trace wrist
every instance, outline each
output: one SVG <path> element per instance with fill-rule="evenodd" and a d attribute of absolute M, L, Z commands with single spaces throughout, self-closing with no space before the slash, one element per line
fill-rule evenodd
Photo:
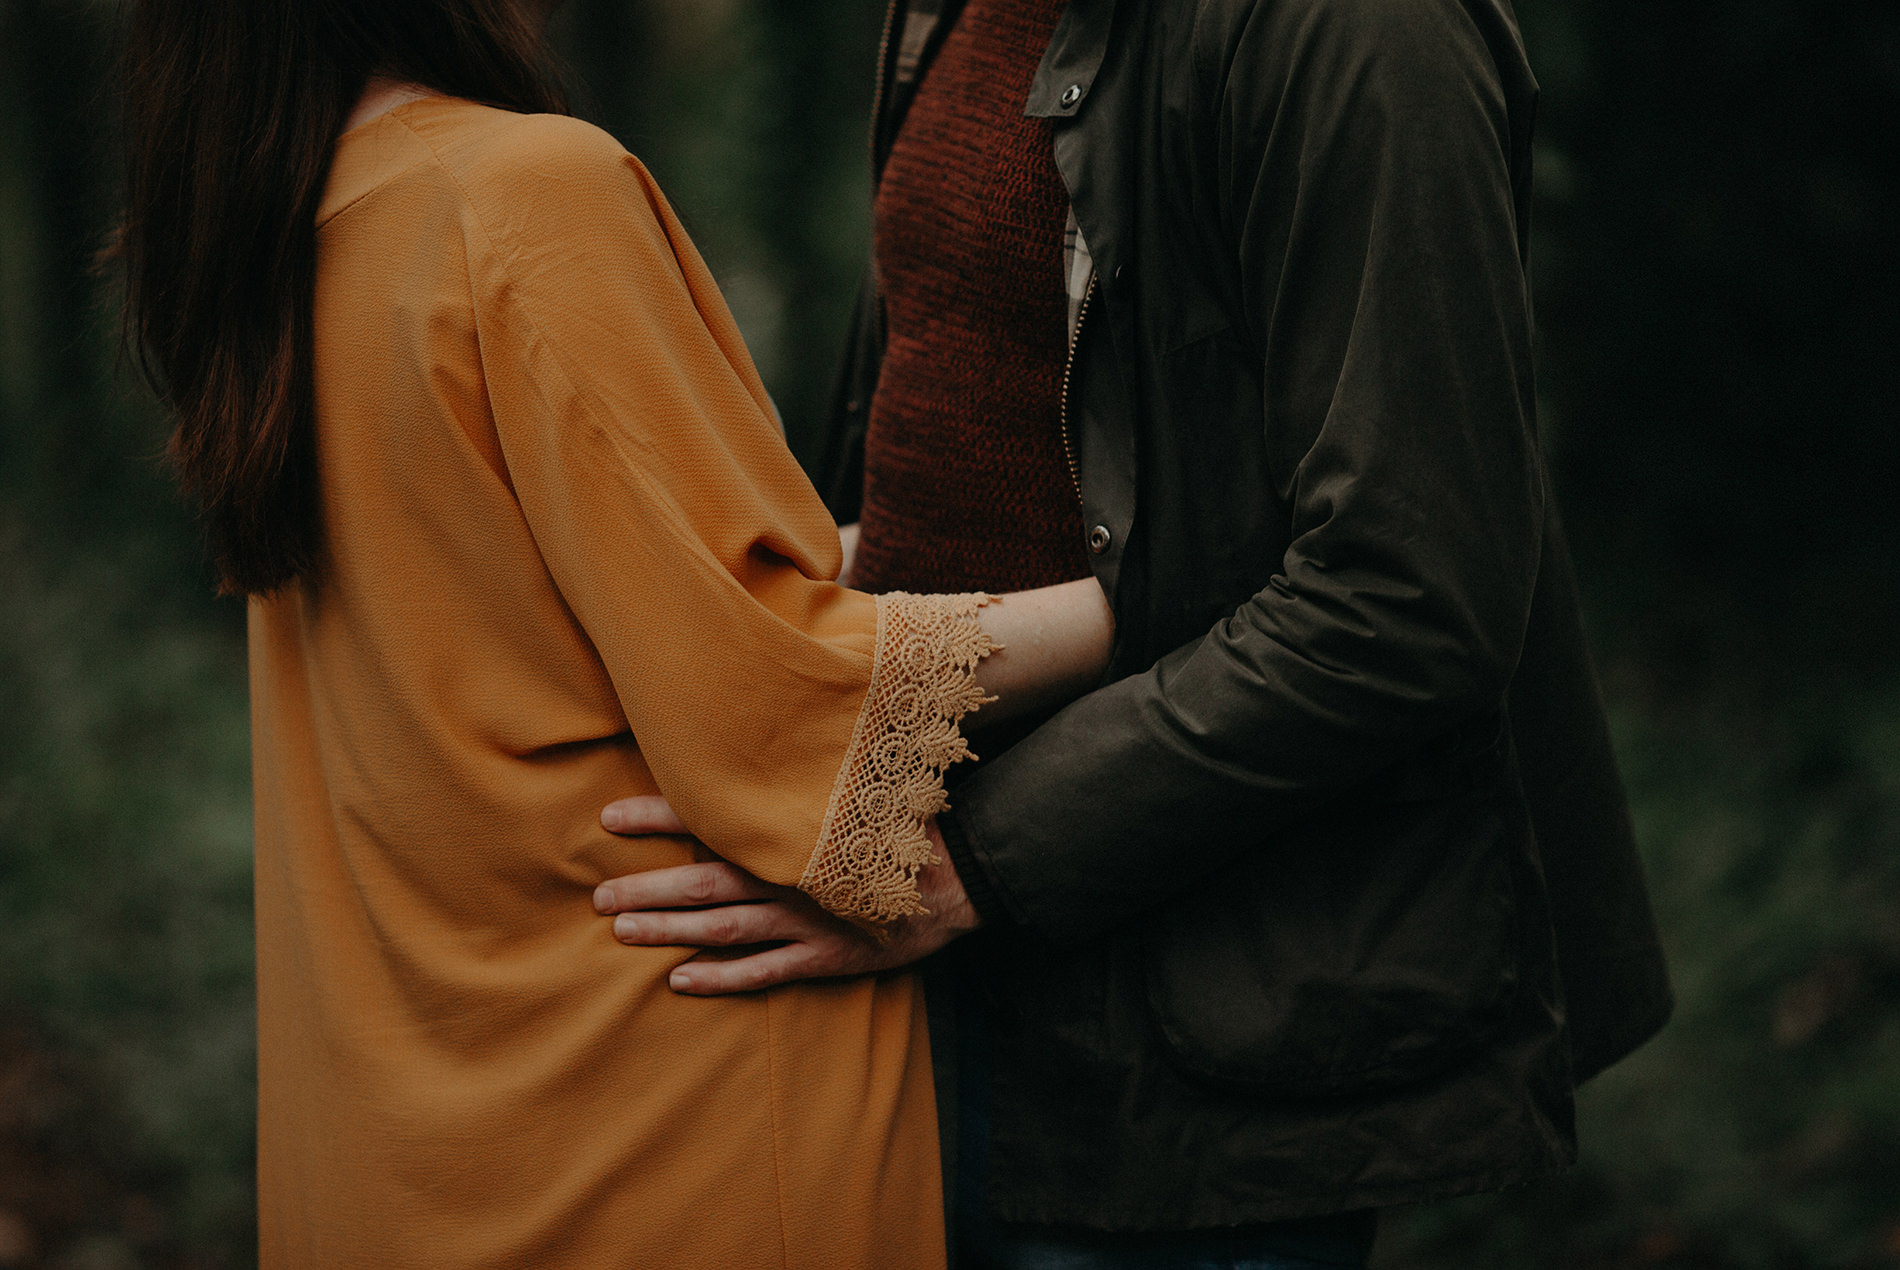
<path fill-rule="evenodd" d="M 927 833 L 942 863 L 935 868 L 954 881 L 954 895 L 947 900 L 969 911 L 958 920 L 968 921 L 968 930 L 984 927 L 1008 926 L 1014 924 L 987 874 L 976 859 L 960 823 L 952 816 L 940 816 L 927 823 Z"/>
<path fill-rule="evenodd" d="M 950 857 L 941 832 L 933 820 L 926 823 L 926 832 L 936 853 L 936 860 L 919 870 L 917 881 L 921 899 L 933 917 L 933 924 L 951 939 L 974 931 L 983 924 L 982 916 L 971 902 L 968 891 Z"/>

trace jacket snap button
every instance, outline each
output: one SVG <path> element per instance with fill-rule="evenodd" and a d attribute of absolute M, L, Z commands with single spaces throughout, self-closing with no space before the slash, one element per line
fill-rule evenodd
<path fill-rule="evenodd" d="M 1110 546 L 1112 539 L 1111 531 L 1105 525 L 1097 525 L 1088 532 L 1087 543 L 1091 552 L 1097 555 L 1103 554 Z"/>
<path fill-rule="evenodd" d="M 1083 90 L 1079 84 L 1071 84 L 1062 93 L 1060 99 L 1060 105 L 1065 108 L 1072 107 L 1078 103 L 1081 98 Z"/>

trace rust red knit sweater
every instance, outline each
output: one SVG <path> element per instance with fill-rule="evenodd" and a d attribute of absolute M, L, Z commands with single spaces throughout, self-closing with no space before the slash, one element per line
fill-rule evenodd
<path fill-rule="evenodd" d="M 1023 117 L 1023 103 L 1063 0 L 971 0 L 950 32 L 918 91 L 886 166 L 875 205 L 874 248 L 889 321 L 887 349 L 869 420 L 862 536 L 852 581 L 863 590 L 1004 591 L 1052 584 L 1088 574 L 1081 518 L 1060 432 L 1059 397 L 1067 350 L 1062 244 L 1068 197 L 1054 163 L 1050 122 Z"/>

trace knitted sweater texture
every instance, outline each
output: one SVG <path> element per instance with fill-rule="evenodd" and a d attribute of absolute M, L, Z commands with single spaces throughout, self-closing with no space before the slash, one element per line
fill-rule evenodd
<path fill-rule="evenodd" d="M 875 206 L 875 252 L 888 320 L 889 343 L 869 422 L 862 538 L 852 580 L 860 589 L 935 592 L 1024 590 L 1088 574 L 1079 506 L 1061 432 L 1061 384 L 1067 357 L 1062 247 L 1068 196 L 1054 163 L 1050 121 L 1023 117 L 1023 102 L 1063 0 L 970 0 L 935 60 L 886 165 Z"/>

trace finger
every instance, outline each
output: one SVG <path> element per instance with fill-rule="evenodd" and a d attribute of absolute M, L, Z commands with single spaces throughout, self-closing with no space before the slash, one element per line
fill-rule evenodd
<path fill-rule="evenodd" d="M 684 834 L 689 832 L 674 812 L 669 802 L 661 796 L 638 796 L 617 800 L 603 809 L 600 819 L 603 828 L 620 835 Z"/>
<path fill-rule="evenodd" d="M 716 861 L 651 870 L 612 879 L 597 886 L 593 898 L 597 912 L 606 915 L 630 910 L 680 908 L 744 902 L 771 898 L 778 894 L 775 888 L 731 864 Z"/>
<path fill-rule="evenodd" d="M 829 944 L 790 943 L 737 959 L 694 959 L 681 964 L 669 975 L 669 987 L 682 995 L 715 996 L 754 991 L 809 979 L 834 977 L 857 972 L 840 950 Z"/>
<path fill-rule="evenodd" d="M 613 920 L 614 937 L 630 945 L 683 945 L 715 947 L 804 939 L 816 932 L 809 916 L 781 903 L 766 902 L 726 905 L 704 909 L 647 910 L 620 914 Z"/>

